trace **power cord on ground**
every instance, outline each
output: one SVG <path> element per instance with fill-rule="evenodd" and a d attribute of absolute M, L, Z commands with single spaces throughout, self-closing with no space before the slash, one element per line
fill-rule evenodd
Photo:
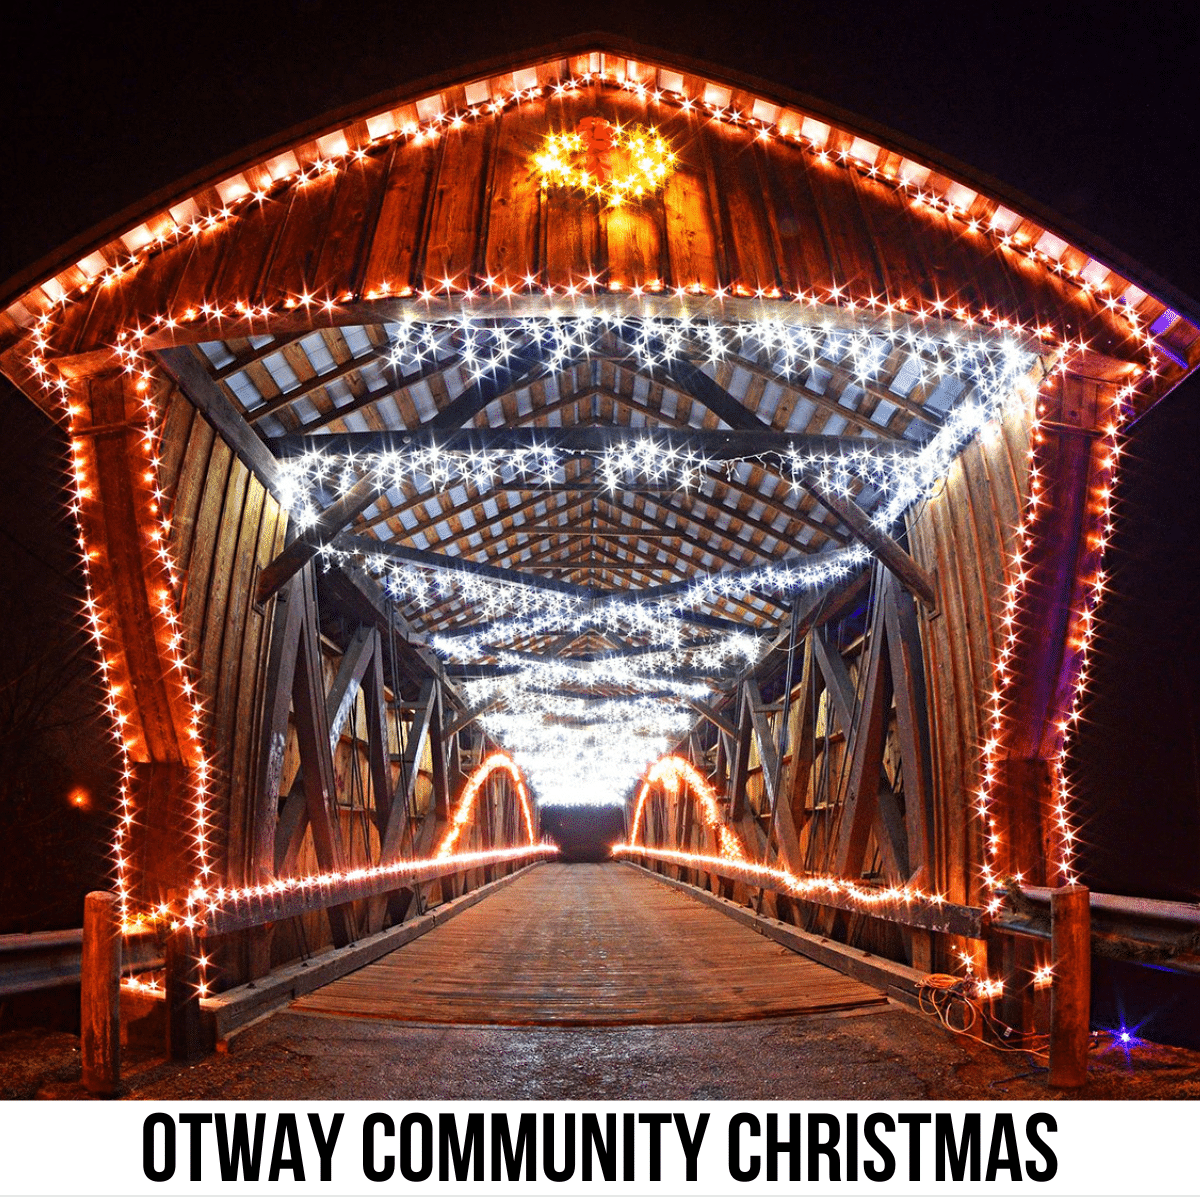
<path fill-rule="evenodd" d="M 1048 1035 L 1017 1031 L 997 1021 L 982 1003 L 974 980 L 947 974 L 935 973 L 923 978 L 918 989 L 918 1003 L 924 1015 L 936 1017 L 945 1029 L 957 1035 L 969 1038 L 991 1048 L 1011 1053 L 1022 1053 L 1037 1058 L 1048 1059 Z M 977 1028 L 991 1038 L 972 1031 Z"/>

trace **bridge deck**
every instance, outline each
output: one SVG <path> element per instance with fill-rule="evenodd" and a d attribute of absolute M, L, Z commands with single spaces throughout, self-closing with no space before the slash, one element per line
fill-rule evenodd
<path fill-rule="evenodd" d="M 300 1011 L 406 1021 L 511 1025 L 604 1025 L 739 1020 L 825 1011 L 886 1002 L 882 993 L 791 952 L 672 889 L 621 865 L 549 864 L 540 867 L 433 931 L 374 963 L 294 1002 Z"/>

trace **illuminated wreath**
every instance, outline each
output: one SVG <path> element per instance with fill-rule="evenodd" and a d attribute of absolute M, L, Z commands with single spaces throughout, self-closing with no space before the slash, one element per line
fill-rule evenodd
<path fill-rule="evenodd" d="M 669 143 L 655 128 L 638 125 L 614 125 L 602 117 L 589 116 L 581 119 L 574 132 L 547 133 L 533 161 L 541 175 L 543 189 L 556 187 L 580 190 L 606 200 L 612 207 L 653 194 L 659 190 L 674 171 L 676 156 Z"/>

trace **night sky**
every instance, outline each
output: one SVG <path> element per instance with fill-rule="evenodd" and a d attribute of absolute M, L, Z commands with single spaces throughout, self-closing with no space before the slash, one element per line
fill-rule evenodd
<path fill-rule="evenodd" d="M 679 4 L 410 3 L 243 3 L 95 6 L 69 15 L 54 5 L 25 6 L 22 29 L 0 45 L 0 86 L 7 91 L 0 225 L 0 280 L 25 268 L 72 237 L 174 180 L 283 129 L 415 79 L 599 29 L 785 85 L 872 119 L 1002 180 L 1119 248 L 1186 293 L 1200 296 L 1200 223 L 1195 218 L 1196 67 L 1200 22 L 1189 6 L 1125 5 L 1118 18 L 1091 5 L 987 5 L 965 18 L 967 6 L 741 2 Z M 1090 798 L 1083 864 L 1093 887 L 1182 899 L 1200 899 L 1200 635 L 1196 628 L 1195 579 L 1200 578 L 1200 386 L 1193 381 L 1160 404 L 1134 431 L 1117 505 L 1118 535 L 1109 565 L 1115 589 L 1102 614 L 1095 692 L 1074 770 L 1081 792 Z M 0 492 L 6 568 L 1 586 L 31 599 L 62 591 L 12 539 L 54 541 L 54 528 L 31 529 L 21 486 Z M 10 407 L 26 403 L 2 385 L 0 455 L 7 478 L 35 441 L 48 479 L 58 468 L 36 414 L 17 417 Z"/>

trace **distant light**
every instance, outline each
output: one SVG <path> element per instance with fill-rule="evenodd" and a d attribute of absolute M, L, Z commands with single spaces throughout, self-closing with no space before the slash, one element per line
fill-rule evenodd
<path fill-rule="evenodd" d="M 90 801 L 90 797 L 86 789 L 82 788 L 77 788 L 69 795 L 69 800 L 72 805 L 79 808 L 86 808 Z"/>

